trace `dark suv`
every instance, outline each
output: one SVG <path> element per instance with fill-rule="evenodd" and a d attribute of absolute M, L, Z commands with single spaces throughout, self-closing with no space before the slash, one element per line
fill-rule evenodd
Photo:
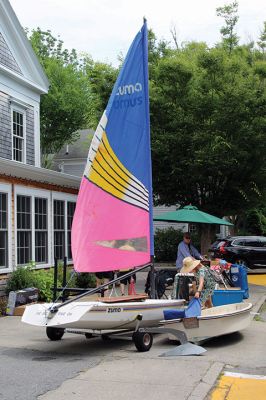
<path fill-rule="evenodd" d="M 209 250 L 210 254 L 212 258 L 220 258 L 224 259 L 229 262 L 233 263 L 237 263 L 245 265 L 249 268 L 257 268 L 266 267 L 266 237 L 260 236 L 233 236 L 231 237 L 227 237 L 224 239 L 216 240 L 211 246 Z"/>

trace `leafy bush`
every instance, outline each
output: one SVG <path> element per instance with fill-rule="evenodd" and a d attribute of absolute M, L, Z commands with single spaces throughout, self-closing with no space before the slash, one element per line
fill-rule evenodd
<path fill-rule="evenodd" d="M 256 210 L 255 208 L 250 210 L 246 213 L 246 227 L 247 233 L 249 233 L 253 235 L 265 235 L 266 233 L 266 208 L 262 209 L 257 208 Z"/>
<path fill-rule="evenodd" d="M 177 255 L 177 249 L 178 245 L 183 239 L 183 232 L 170 227 L 166 229 L 157 229 L 154 236 L 155 256 L 155 262 L 175 262 Z M 198 249 L 200 248 L 200 241 L 198 235 L 192 235 L 192 241 L 194 246 Z"/>
<path fill-rule="evenodd" d="M 53 287 L 54 276 L 54 272 L 53 268 L 48 270 L 36 270 L 31 272 L 33 277 L 33 286 L 39 289 L 39 300 L 42 301 L 48 302 L 52 301 L 53 295 L 51 288 Z"/>
<path fill-rule="evenodd" d="M 7 294 L 11 291 L 15 291 L 27 288 L 28 287 L 35 287 L 39 289 L 39 300 L 48 302 L 52 301 L 53 295 L 52 290 L 54 279 L 54 269 L 52 268 L 48 270 L 36 270 L 34 264 L 30 263 L 29 265 L 25 266 L 21 266 L 11 273 L 7 282 L 6 290 Z M 58 264 L 58 286 L 62 286 L 63 274 L 63 264 Z M 67 269 L 66 280 L 68 282 L 70 278 L 71 273 L 71 269 Z"/>
<path fill-rule="evenodd" d="M 63 262 L 59 261 L 58 264 L 58 286 L 62 286 L 63 284 Z M 67 267 L 66 274 L 66 282 L 68 282 L 70 280 L 72 271 L 73 271 L 72 267 Z M 52 270 L 54 271 L 53 267 Z"/>
<path fill-rule="evenodd" d="M 88 273 L 77 273 L 75 277 L 75 286 L 79 288 L 92 288 L 96 287 L 96 278 L 94 274 Z"/>
<path fill-rule="evenodd" d="M 42 301 L 48 302 L 52 301 L 53 295 L 52 289 L 54 281 L 54 269 L 52 268 L 48 270 L 36 270 L 34 264 L 30 263 L 29 265 L 25 266 L 21 266 L 11 273 L 7 282 L 7 286 L 6 290 L 7 294 L 11 291 L 15 291 L 27 288 L 28 287 L 34 287 L 39 289 L 39 300 Z M 96 278 L 94 274 L 88 273 L 83 273 L 77 274 L 71 279 L 72 268 L 67 268 L 66 281 L 69 287 L 90 288 L 96 287 Z M 63 264 L 59 262 L 58 267 L 58 287 L 62 287 L 63 275 Z"/>
<path fill-rule="evenodd" d="M 11 291 L 15 291 L 24 289 L 30 287 L 35 287 L 39 289 L 39 300 L 44 301 L 51 301 L 52 297 L 52 293 L 51 289 L 53 285 L 53 269 L 47 270 L 33 270 L 32 265 L 26 266 L 21 266 L 11 273 L 7 282 L 6 290 L 7 294 Z"/>
<path fill-rule="evenodd" d="M 175 229 L 171 227 L 166 229 L 157 229 L 154 236 L 155 258 L 155 262 L 172 262 L 176 260 L 176 256 L 178 243 L 182 240 L 182 232 Z"/>
<path fill-rule="evenodd" d="M 8 293 L 11 291 L 15 291 L 23 289 L 23 288 L 32 287 L 34 286 L 34 278 L 32 272 L 32 268 L 31 266 L 27 266 L 25 267 L 21 266 L 11 273 L 7 282 L 6 291 Z"/>

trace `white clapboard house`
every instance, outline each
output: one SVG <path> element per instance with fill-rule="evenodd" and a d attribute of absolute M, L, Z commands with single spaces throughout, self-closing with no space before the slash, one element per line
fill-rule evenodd
<path fill-rule="evenodd" d="M 80 179 L 74 176 L 41 168 L 40 161 L 40 96 L 45 95 L 49 89 L 49 82 L 8 0 L 0 0 L 0 276 L 13 270 L 20 265 L 26 265 L 32 261 L 39 267 L 47 267 L 53 265 L 54 257 L 61 259 L 66 256 L 71 260 L 70 231 Z"/>

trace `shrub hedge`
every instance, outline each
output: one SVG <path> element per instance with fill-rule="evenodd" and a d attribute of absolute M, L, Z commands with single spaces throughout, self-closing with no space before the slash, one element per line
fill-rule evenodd
<path fill-rule="evenodd" d="M 54 268 L 46 269 L 42 269 L 36 270 L 33 264 L 30 264 L 26 266 L 21 266 L 11 273 L 7 282 L 6 291 L 7 295 L 11 291 L 15 291 L 31 287 L 39 288 L 39 300 L 42 301 L 48 302 L 52 301 L 53 295 L 51 288 L 53 287 L 54 277 Z M 94 274 L 88 273 L 75 274 L 70 282 L 72 270 L 68 267 L 67 272 L 66 280 L 70 284 L 67 286 L 83 288 L 94 287 L 96 286 L 96 279 Z M 63 264 L 58 263 L 58 286 L 62 286 L 63 274 Z"/>
<path fill-rule="evenodd" d="M 177 254 L 177 249 L 178 245 L 183 239 L 183 232 L 170 227 L 166 229 L 157 229 L 154 236 L 155 258 L 155 262 L 175 262 Z M 192 234 L 192 241 L 194 246 L 198 249 L 200 249 L 200 240 L 198 234 Z"/>

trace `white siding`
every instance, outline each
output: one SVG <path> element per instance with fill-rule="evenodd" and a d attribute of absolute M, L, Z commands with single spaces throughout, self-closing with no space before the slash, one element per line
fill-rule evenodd
<path fill-rule="evenodd" d="M 177 230 L 187 231 L 188 229 L 188 224 L 184 223 L 173 223 L 161 221 L 154 221 L 154 231 L 156 231 L 156 229 L 166 229 L 170 227 L 172 227 Z M 167 212 L 175 211 L 176 210 L 176 206 L 155 206 L 153 209 L 153 214 L 154 216 L 158 216 Z"/>

